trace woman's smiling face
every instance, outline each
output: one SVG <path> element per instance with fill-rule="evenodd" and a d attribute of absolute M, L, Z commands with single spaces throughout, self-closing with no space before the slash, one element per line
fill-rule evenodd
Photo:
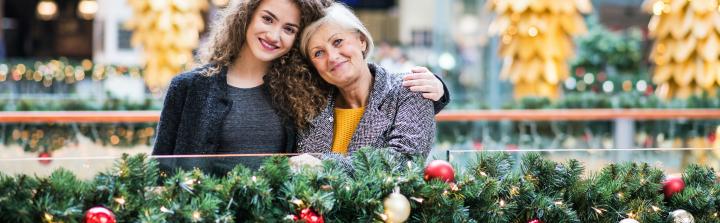
<path fill-rule="evenodd" d="M 254 56 L 260 60 L 268 62 L 278 58 L 290 51 L 299 32 L 300 16 L 300 11 L 295 3 L 289 0 L 264 0 L 255 11 L 251 21 L 248 25 L 246 33 L 246 43 L 245 47 L 248 47 Z"/>
<path fill-rule="evenodd" d="M 359 32 L 345 28 L 333 23 L 326 23 L 318 28 L 309 39 L 307 47 L 307 54 L 309 58 L 321 77 L 329 83 L 338 87 L 342 87 L 352 83 L 360 77 L 363 66 L 367 66 L 363 53 L 367 47 L 367 43 Z"/>

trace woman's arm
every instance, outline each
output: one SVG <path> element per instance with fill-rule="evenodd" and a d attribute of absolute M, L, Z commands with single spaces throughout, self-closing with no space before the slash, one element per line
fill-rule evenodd
<path fill-rule="evenodd" d="M 394 95 L 397 99 L 395 120 L 387 135 L 386 145 L 395 150 L 406 155 L 417 154 L 421 154 L 424 156 L 428 154 L 434 142 L 436 127 L 434 115 L 433 103 L 425 99 L 418 93 L 410 91 L 404 88 L 399 88 Z"/>

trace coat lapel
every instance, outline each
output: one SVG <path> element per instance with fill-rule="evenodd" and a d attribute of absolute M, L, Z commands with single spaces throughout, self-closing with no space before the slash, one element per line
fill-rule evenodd
<path fill-rule="evenodd" d="M 205 99 L 204 98 L 206 104 L 203 108 L 203 113 L 208 118 L 207 122 L 198 127 L 208 129 L 211 131 L 204 131 L 209 133 L 205 138 L 207 144 L 210 144 L 212 148 L 207 148 L 208 152 L 214 152 L 217 147 L 219 146 L 222 123 L 229 111 L 232 105 L 232 101 L 227 97 L 227 67 L 224 66 L 219 73 L 209 79 L 206 86 L 197 86 L 200 87 L 205 87 L 209 88 L 209 93 Z"/>
<path fill-rule="evenodd" d="M 387 94 L 387 85 L 384 70 L 373 64 L 368 64 L 373 75 L 373 85 L 371 89 L 369 100 L 359 124 L 354 133 L 350 144 L 348 147 L 348 153 L 352 153 L 363 147 L 370 146 L 378 146 L 378 140 L 383 140 L 380 134 L 386 125 L 383 124 L 386 120 L 385 114 L 382 112 L 380 107 L 384 98 Z"/>
<path fill-rule="evenodd" d="M 334 105 L 335 103 L 333 95 L 336 93 L 332 90 L 329 95 L 328 102 L 325 108 L 315 119 L 313 124 L 315 129 L 313 130 L 316 134 L 309 137 L 316 137 L 318 143 L 319 149 L 330 151 L 332 150 L 332 146 L 334 134 Z"/>

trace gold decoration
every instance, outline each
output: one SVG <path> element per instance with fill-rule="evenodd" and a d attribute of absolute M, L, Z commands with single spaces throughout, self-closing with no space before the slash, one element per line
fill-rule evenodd
<path fill-rule="evenodd" d="M 659 85 L 657 93 L 663 99 L 677 98 L 686 98 L 692 95 L 704 92 L 714 95 L 716 89 L 720 83 L 720 13 L 717 8 L 720 4 L 718 0 L 646 0 L 643 4 L 644 10 L 653 14 L 648 26 L 650 36 L 656 40 L 649 58 L 655 63 L 653 82 Z"/>
<path fill-rule="evenodd" d="M 174 76 L 182 71 L 186 65 L 191 64 L 193 60 L 192 50 L 199 45 L 199 32 L 204 29 L 204 23 L 202 15 L 202 11 L 207 9 L 209 3 L 205 0 L 129 0 L 128 2 L 132 8 L 134 13 L 132 18 L 127 22 L 126 26 L 133 30 L 132 44 L 136 46 L 140 45 L 144 48 L 145 78 L 146 83 L 154 93 L 166 87 Z"/>
<path fill-rule="evenodd" d="M 399 187 L 396 187 L 393 192 L 389 195 L 383 200 L 384 210 L 384 214 L 383 218 L 384 222 L 389 223 L 401 223 L 406 221 L 410 215 L 411 209 L 410 203 L 406 197 L 399 192 Z"/>
<path fill-rule="evenodd" d="M 501 36 L 501 44 L 499 53 L 504 59 L 501 78 L 510 80 L 514 85 L 514 94 L 517 99 L 527 96 L 545 96 L 551 98 L 559 98 L 559 84 L 569 76 L 567 61 L 573 55 L 572 36 L 587 32 L 581 13 L 589 13 L 593 10 L 589 0 L 573 0 L 569 1 L 547 0 L 490 0 L 487 7 L 498 14 L 490 27 L 490 33 Z"/>

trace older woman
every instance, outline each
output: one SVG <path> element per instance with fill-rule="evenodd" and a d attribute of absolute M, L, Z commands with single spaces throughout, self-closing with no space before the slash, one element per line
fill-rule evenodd
<path fill-rule="evenodd" d="M 344 4 L 336 3 L 326 9 L 324 17 L 307 26 L 301 37 L 301 53 L 310 60 L 318 75 L 332 86 L 326 108 L 311 122 L 310 126 L 298 135 L 298 151 L 305 153 L 328 153 L 351 154 L 362 147 L 389 148 L 406 155 L 415 154 L 427 155 L 434 141 L 435 127 L 433 103 L 423 98 L 421 94 L 409 91 L 401 85 L 402 76 L 388 73 L 381 67 L 366 61 L 373 48 L 373 40 L 368 31 L 356 16 Z"/>

